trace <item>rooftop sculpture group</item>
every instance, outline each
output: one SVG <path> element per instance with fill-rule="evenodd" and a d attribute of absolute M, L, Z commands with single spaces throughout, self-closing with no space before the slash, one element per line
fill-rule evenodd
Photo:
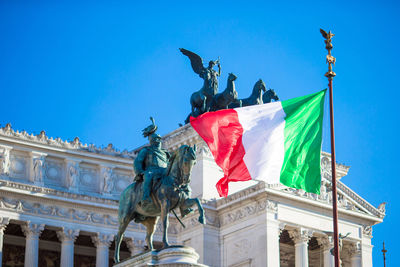
<path fill-rule="evenodd" d="M 218 94 L 218 79 L 221 75 L 221 65 L 219 59 L 215 61 L 211 60 L 206 68 L 204 67 L 202 58 L 195 53 L 180 47 L 180 51 L 190 59 L 191 65 L 194 72 L 200 76 L 204 81 L 202 88 L 192 94 L 190 100 L 191 108 L 191 112 L 184 122 L 189 123 L 190 116 L 196 117 L 206 112 L 219 110 L 223 109 L 241 107 L 266 103 L 269 103 L 273 100 L 277 101 L 279 98 L 273 89 L 266 90 L 265 84 L 261 79 L 256 82 L 254 86 L 251 94 L 248 98 L 238 99 L 238 94 L 236 90 L 234 82 L 237 78 L 233 73 L 229 73 L 226 89 L 221 93 Z M 218 72 L 213 68 L 218 65 Z"/>

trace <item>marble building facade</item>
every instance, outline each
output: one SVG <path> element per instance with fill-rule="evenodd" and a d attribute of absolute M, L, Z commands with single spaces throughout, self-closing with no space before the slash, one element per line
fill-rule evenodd
<path fill-rule="evenodd" d="M 8 124 L 0 130 L 0 254 L 2 266 L 60 266 L 64 267 L 81 266 L 112 266 L 113 240 L 118 228 L 118 201 L 120 192 L 133 181 L 132 162 L 140 148 L 132 151 L 118 151 L 111 144 L 101 148 L 91 145 L 82 144 L 77 137 L 71 142 L 47 137 L 44 131 L 37 135 L 16 131 Z M 197 163 L 193 169 L 192 183 L 193 195 L 201 198 L 205 209 L 207 225 L 197 223 L 197 213 L 184 218 L 185 229 L 171 215 L 169 233 L 171 243 L 192 246 L 199 254 L 201 263 L 212 266 L 333 266 L 333 258 L 330 252 L 332 245 L 332 202 L 330 178 L 330 155 L 324 152 L 321 157 L 322 173 L 321 195 L 317 195 L 279 185 L 270 185 L 253 181 L 231 185 L 229 198 L 223 199 L 218 197 L 214 184 L 223 174 L 215 163 L 208 148 L 190 126 L 186 125 L 163 137 L 164 147 L 172 152 L 182 144 L 197 145 Z M 342 267 L 372 266 L 372 226 L 382 222 L 385 215 L 384 205 L 379 209 L 373 206 L 339 180 L 338 184 L 339 204 L 339 229 L 341 233 L 350 235 L 342 242 L 341 251 Z M 122 245 L 121 259 L 143 252 L 144 247 L 145 228 L 132 222 L 128 228 Z M 339 164 L 336 169 L 340 177 L 346 176 L 349 167 Z M 155 237 L 157 247 L 161 238 L 161 229 L 158 225 Z"/>

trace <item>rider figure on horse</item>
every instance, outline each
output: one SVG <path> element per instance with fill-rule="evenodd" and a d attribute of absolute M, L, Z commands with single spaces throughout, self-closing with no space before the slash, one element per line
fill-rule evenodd
<path fill-rule="evenodd" d="M 169 152 L 161 148 L 161 136 L 156 133 L 157 127 L 155 123 L 153 118 L 149 118 L 152 120 L 152 125 L 146 127 L 143 131 L 143 136 L 149 138 L 150 146 L 144 148 L 140 151 L 133 164 L 134 170 L 136 174 L 135 181 L 143 180 L 142 184 L 143 194 L 141 203 L 143 206 L 147 206 L 153 202 L 150 195 L 152 188 L 154 179 L 161 176 L 165 174 L 165 172 L 170 156 Z"/>

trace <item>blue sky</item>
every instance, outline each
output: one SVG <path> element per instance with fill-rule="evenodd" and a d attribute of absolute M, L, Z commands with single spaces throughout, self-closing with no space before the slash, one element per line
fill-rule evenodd
<path fill-rule="evenodd" d="M 225 88 L 228 73 L 233 71 L 238 77 L 236 85 L 240 98 L 248 97 L 254 83 L 260 78 L 284 100 L 327 88 L 325 56 L 326 52 L 319 28 L 330 29 L 335 33 L 333 54 L 336 58 L 334 88 L 336 143 L 337 161 L 351 166 L 349 173 L 342 181 L 375 206 L 387 201 L 387 215 L 383 223 L 374 227 L 374 262 L 377 267 L 382 265 L 381 247 L 384 240 L 388 250 L 388 264 L 394 266 L 396 261 L 395 251 L 400 249 L 395 230 L 399 221 L 398 199 L 399 178 L 395 170 L 399 152 L 398 100 L 400 96 L 398 83 L 399 3 L 395 1 L 222 1 L 180 2 L 134 1 L 120 2 L 92 1 L 83 3 L 10 1 L 2 0 L 0 4 L 0 125 L 11 122 L 15 129 L 38 133 L 44 129 L 49 136 L 71 140 L 78 135 L 83 142 L 106 146 L 109 142 L 121 149 L 134 149 L 145 142 L 139 131 L 149 123 L 148 116 L 155 117 L 162 135 L 177 128 L 190 111 L 189 96 L 202 86 L 201 79 L 193 73 L 187 58 L 180 54 L 177 48 L 182 47 L 197 52 L 207 61 L 220 56 L 222 68 L 221 89 Z M 330 152 L 328 120 L 326 119 L 323 149 Z"/>

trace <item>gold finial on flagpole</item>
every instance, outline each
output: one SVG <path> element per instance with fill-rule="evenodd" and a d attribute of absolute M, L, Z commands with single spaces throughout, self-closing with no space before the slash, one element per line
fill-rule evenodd
<path fill-rule="evenodd" d="M 328 54 L 326 57 L 326 62 L 328 65 L 328 72 L 324 75 L 329 79 L 327 80 L 331 80 L 336 76 L 335 72 L 333 72 L 332 68 L 332 64 L 335 65 L 336 59 L 336 58 L 331 55 L 331 51 L 333 47 L 332 42 L 332 38 L 334 35 L 330 30 L 328 33 L 322 29 L 320 29 L 320 31 L 322 35 L 326 40 L 325 41 L 327 51 L 328 49 Z"/>

